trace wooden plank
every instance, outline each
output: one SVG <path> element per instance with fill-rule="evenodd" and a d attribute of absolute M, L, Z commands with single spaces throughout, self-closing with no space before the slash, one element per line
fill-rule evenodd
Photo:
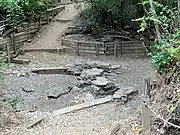
<path fill-rule="evenodd" d="M 84 41 L 78 40 L 80 41 L 75 40 L 63 39 L 62 38 L 63 42 L 67 42 L 65 41 L 70 42 L 77 42 L 83 44 L 99 44 L 104 45 L 104 43 L 102 42 L 94 42 Z"/>
<path fill-rule="evenodd" d="M 13 63 L 20 64 L 29 64 L 30 62 L 30 60 L 24 59 L 15 58 L 11 59 L 12 64 Z"/>
<path fill-rule="evenodd" d="M 28 126 L 27 125 L 27 129 L 30 129 L 39 124 L 44 120 L 44 117 L 41 118 L 36 121 L 32 123 Z"/>
<path fill-rule="evenodd" d="M 56 17 L 56 21 L 60 22 L 61 23 L 67 23 L 73 20 L 64 20 L 57 18 Z"/>
<path fill-rule="evenodd" d="M 11 43 L 11 39 L 10 38 L 6 38 L 4 39 L 0 39 L 0 45 L 2 45 L 6 44 Z"/>
<path fill-rule="evenodd" d="M 142 50 L 146 50 L 146 48 L 142 46 L 127 46 L 129 47 L 125 46 L 124 45 L 124 49 L 127 50 L 139 50 L 137 49 Z"/>
<path fill-rule="evenodd" d="M 18 51 L 25 52 L 38 52 L 36 51 L 41 52 L 59 52 L 57 51 L 63 52 L 63 48 L 57 48 L 59 49 L 55 48 L 56 49 L 50 48 L 52 49 L 48 48 L 47 49 L 45 48 L 37 48 L 33 49 L 21 49 Z"/>
<path fill-rule="evenodd" d="M 59 5 L 61 6 L 58 6 L 54 8 L 47 9 L 47 12 L 51 12 L 55 10 L 61 11 L 65 9 L 65 6 Z"/>
<path fill-rule="evenodd" d="M 23 31 L 25 32 L 16 33 L 15 36 L 16 37 L 22 36 L 23 35 L 27 35 L 27 31 Z M 32 30 L 30 30 L 30 33 L 33 33 L 39 31 L 36 29 Z"/>
<path fill-rule="evenodd" d="M 27 42 L 27 38 L 22 38 L 24 39 L 21 39 L 17 41 L 16 42 L 16 46 L 19 44 Z"/>
<path fill-rule="evenodd" d="M 123 42 L 119 42 L 117 43 L 124 44 L 142 44 L 142 41 L 121 41 Z"/>
<path fill-rule="evenodd" d="M 18 29 L 18 33 L 27 31 L 27 28 L 25 27 L 19 27 Z M 30 25 L 30 30 L 38 29 L 38 24 L 34 23 L 36 24 Z"/>
<path fill-rule="evenodd" d="M 136 49 L 131 49 L 125 50 L 124 48 L 123 53 L 137 53 L 141 52 L 145 53 L 147 51 L 145 49 L 141 49 L 135 50 Z"/>
<path fill-rule="evenodd" d="M 106 104 L 104 103 L 111 102 L 112 100 L 112 96 L 106 96 L 108 97 L 97 99 L 95 99 L 89 102 L 87 102 L 80 104 L 69 107 L 54 111 L 52 114 L 52 116 L 60 115 L 64 114 L 69 113 L 80 110 L 91 107 L 96 106 L 102 104 Z"/>
<path fill-rule="evenodd" d="M 8 19 L 0 21 L 0 25 L 5 24 L 7 24 L 9 20 Z"/>
<path fill-rule="evenodd" d="M 47 68 L 35 68 L 31 70 L 33 73 L 44 74 L 66 74 L 67 68 L 65 67 L 51 67 Z"/>

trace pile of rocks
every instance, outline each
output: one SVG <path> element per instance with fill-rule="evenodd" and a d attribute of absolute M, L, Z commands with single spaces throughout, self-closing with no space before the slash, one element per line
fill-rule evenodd
<path fill-rule="evenodd" d="M 67 74 L 72 75 L 76 75 L 78 79 L 78 80 L 75 87 L 73 87 L 73 90 L 78 91 L 83 91 L 90 92 L 96 97 L 103 97 L 107 95 L 113 95 L 115 92 L 116 91 L 120 89 L 120 87 L 116 84 L 107 78 L 112 74 L 116 74 L 116 75 L 120 74 L 121 66 L 117 65 L 113 65 L 101 63 L 96 63 L 90 64 L 84 63 L 86 64 L 77 64 L 67 70 Z"/>

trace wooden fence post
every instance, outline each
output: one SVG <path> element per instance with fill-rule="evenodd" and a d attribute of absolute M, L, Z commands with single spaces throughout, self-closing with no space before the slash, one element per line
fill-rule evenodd
<path fill-rule="evenodd" d="M 7 53 L 7 57 L 8 63 L 12 63 L 11 62 L 10 49 L 8 42 L 6 45 Z"/>
<path fill-rule="evenodd" d="M 96 49 L 96 54 L 98 57 L 99 59 L 99 44 L 96 43 L 95 45 Z"/>
<path fill-rule="evenodd" d="M 29 20 L 28 25 L 28 31 L 27 35 L 28 33 L 28 37 L 27 41 L 30 41 L 30 26 L 31 22 Z"/>
<path fill-rule="evenodd" d="M 17 48 L 16 49 L 16 45 L 15 41 L 16 43 L 15 38 L 15 31 L 13 31 L 12 39 L 12 43 L 14 50 L 14 54 L 16 54 Z"/>
<path fill-rule="evenodd" d="M 117 40 L 114 44 L 114 58 L 116 58 L 117 54 Z"/>
<path fill-rule="evenodd" d="M 41 15 L 40 14 L 39 21 L 39 29 L 38 27 L 39 31 L 41 29 L 41 25 L 42 21 Z"/>
<path fill-rule="evenodd" d="M 79 44 L 81 44 L 77 42 L 75 43 L 76 45 L 76 53 L 79 57 Z"/>
<path fill-rule="evenodd" d="M 143 95 L 142 100 L 142 117 L 143 131 L 143 135 L 149 135 L 151 134 L 150 119 L 150 111 L 148 107 L 147 107 L 145 103 L 149 104 L 147 103 L 149 103 L 150 87 L 150 78 L 147 79 L 147 77 L 144 82 L 144 90 L 142 92 L 142 97 Z"/>

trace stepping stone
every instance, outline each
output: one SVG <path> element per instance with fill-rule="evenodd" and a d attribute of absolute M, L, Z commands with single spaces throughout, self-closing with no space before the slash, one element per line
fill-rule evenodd
<path fill-rule="evenodd" d="M 134 94 L 138 92 L 138 90 L 137 90 L 133 87 L 126 87 L 128 88 L 123 88 L 115 92 L 113 96 L 113 99 L 121 99 L 123 97 L 127 97 Z"/>
<path fill-rule="evenodd" d="M 107 79 L 104 77 L 97 77 L 96 80 L 92 81 L 92 84 L 97 85 L 95 86 L 103 87 L 107 86 L 109 82 L 108 79 Z"/>
<path fill-rule="evenodd" d="M 118 65 L 113 65 L 112 64 L 111 69 L 118 69 L 122 66 Z"/>
<path fill-rule="evenodd" d="M 91 69 L 87 69 L 82 71 L 81 75 L 82 77 L 89 76 L 98 76 L 102 75 L 102 74 L 104 70 L 102 69 L 93 68 Z"/>

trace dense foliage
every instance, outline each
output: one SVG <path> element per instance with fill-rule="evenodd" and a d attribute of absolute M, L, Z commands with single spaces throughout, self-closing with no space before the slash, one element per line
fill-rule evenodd
<path fill-rule="evenodd" d="M 46 7 L 46 2 L 45 4 L 44 0 L 0 0 L 0 14 L 4 16 L 5 18 L 9 18 L 10 20 L 10 24 L 12 27 L 16 27 L 19 23 L 30 18 L 31 16 L 38 15 L 43 11 L 45 11 Z"/>
<path fill-rule="evenodd" d="M 177 45 L 180 44 L 180 30 L 178 27 L 178 19 L 177 21 L 178 16 L 177 12 L 177 8 L 173 8 L 169 7 L 157 2 L 153 2 L 154 9 L 150 8 L 148 9 L 148 13 L 143 16 L 144 17 L 137 19 L 142 21 L 140 27 L 142 28 L 138 31 L 152 30 L 155 25 L 159 28 L 158 29 L 159 33 L 155 32 L 157 34 L 158 34 L 153 47 L 152 45 L 152 50 L 150 54 L 152 58 L 152 62 L 154 66 L 160 74 L 167 74 L 171 73 L 171 74 L 176 76 L 177 78 L 177 72 L 179 71 L 180 65 L 179 66 L 180 58 L 180 46 Z M 148 1 L 145 1 L 142 3 L 145 8 L 147 8 L 149 3 Z"/>
<path fill-rule="evenodd" d="M 141 16 L 140 15 L 142 12 L 142 6 L 135 3 L 138 3 L 138 0 L 87 0 L 86 3 L 85 8 L 82 13 L 83 18 L 88 26 L 94 30 L 95 30 L 100 27 L 101 28 L 113 28 L 124 27 L 125 25 L 129 25 L 132 23 L 131 20 L 136 18 Z"/>

